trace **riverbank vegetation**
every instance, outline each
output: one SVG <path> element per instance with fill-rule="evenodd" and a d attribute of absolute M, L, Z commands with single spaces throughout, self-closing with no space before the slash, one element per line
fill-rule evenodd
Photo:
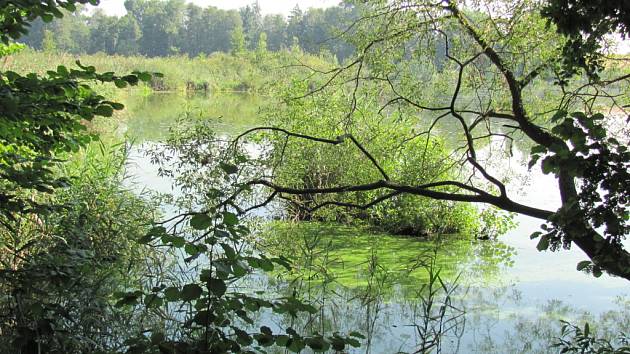
<path fill-rule="evenodd" d="M 413 118 L 402 112 L 386 115 L 379 111 L 379 101 L 372 98 L 378 96 L 378 87 L 351 103 L 351 96 L 340 91 L 325 95 L 309 95 L 309 81 L 296 81 L 280 94 L 285 104 L 271 108 L 267 114 L 269 126 L 276 126 L 296 134 L 308 136 L 349 138 L 349 143 L 337 146 L 314 141 L 291 140 L 281 134 L 270 134 L 269 138 L 272 149 L 267 163 L 275 168 L 274 183 L 296 189 L 315 190 L 347 185 L 355 185 L 378 178 L 393 179 L 421 184 L 453 178 L 453 167 L 457 163 L 449 154 L 444 141 L 438 137 L 416 137 L 403 144 L 399 142 L 412 136 L 419 127 L 409 123 Z M 287 218 L 297 220 L 323 220 L 343 222 L 364 221 L 376 228 L 389 233 L 426 237 L 430 235 L 461 233 L 467 235 L 475 234 L 481 230 L 479 212 L 471 205 L 419 198 L 397 193 L 386 198 L 379 194 L 367 192 L 333 197 L 314 193 L 300 195 L 287 204 Z M 350 104 L 355 105 L 352 114 L 346 114 L 345 107 Z M 439 189 L 444 192 L 453 191 L 449 185 Z M 378 204 L 372 201 L 382 199 Z M 293 97 L 303 97 L 298 101 Z"/>
<path fill-rule="evenodd" d="M 114 294 L 143 283 L 149 265 L 159 261 L 154 250 L 138 248 L 137 240 L 146 234 L 150 221 L 158 217 L 157 206 L 147 198 L 138 195 L 123 186 L 126 151 L 123 145 L 109 149 L 102 144 L 95 143 L 74 156 L 56 172 L 69 179 L 69 186 L 48 195 L 22 190 L 28 197 L 48 205 L 49 211 L 13 213 L 11 218 L 4 217 L 0 237 L 2 248 L 0 282 L 2 295 L 0 299 L 1 327 L 0 352 L 93 352 L 119 346 L 130 333 L 129 326 L 139 327 L 144 318 L 143 314 L 113 309 L 111 300 Z"/>
<path fill-rule="evenodd" d="M 145 71 L 162 73 L 161 77 L 153 77 L 144 87 L 148 90 L 159 92 L 165 91 L 214 93 L 219 92 L 248 92 L 269 95 L 273 88 L 289 82 L 291 78 L 299 74 L 307 75 L 306 67 L 327 70 L 335 64 L 336 60 L 331 55 L 310 55 L 298 50 L 282 50 L 277 52 L 261 51 L 246 51 L 236 55 L 225 53 L 215 53 L 207 56 L 202 54 L 192 58 L 185 56 L 176 56 L 153 58 L 138 56 L 128 56 L 100 54 L 88 55 L 26 49 L 11 56 L 3 66 L 3 70 L 9 70 L 21 73 L 33 72 L 43 74 L 59 65 L 63 65 L 69 68 L 73 67 L 78 59 L 82 64 L 92 66 L 100 72 L 122 72 Z M 103 88 L 96 88 L 111 95 L 117 94 L 117 89 L 113 84 Z"/>

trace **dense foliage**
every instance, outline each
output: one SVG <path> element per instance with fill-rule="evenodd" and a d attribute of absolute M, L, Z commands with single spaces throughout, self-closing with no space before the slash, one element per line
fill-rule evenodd
<path fill-rule="evenodd" d="M 551 0 L 542 8 L 542 15 L 547 18 L 557 26 L 558 32 L 567 36 L 568 40 L 563 48 L 563 63 L 564 77 L 569 78 L 579 70 L 584 70 L 590 77 L 597 78 L 598 71 L 602 70 L 604 56 L 602 43 L 606 36 L 612 33 L 621 35 L 623 39 L 627 39 L 630 34 L 630 6 L 623 1 L 591 0 Z"/>
<path fill-rule="evenodd" d="M 255 2 L 238 10 L 225 10 L 210 6 L 202 8 L 182 0 L 129 0 L 124 3 L 128 14 L 120 18 L 106 15 L 100 11 L 90 15 L 79 12 L 65 16 L 62 20 L 47 24 L 40 20 L 33 22 L 31 32 L 21 41 L 36 49 L 53 49 L 74 53 L 94 53 L 99 52 L 122 55 L 141 55 L 150 57 L 182 54 L 193 57 L 202 54 L 210 54 L 216 52 L 239 52 L 243 49 L 254 50 L 264 45 L 272 52 L 298 45 L 307 53 L 318 54 L 324 51 L 332 53 L 341 60 L 352 54 L 352 48 L 346 42 L 333 38 L 351 22 L 355 15 L 353 8 L 340 6 L 323 9 L 312 8 L 304 12 L 296 5 L 288 19 L 281 15 L 262 15 L 259 4 Z M 241 41 L 233 40 L 241 37 Z"/>
<path fill-rule="evenodd" d="M 625 333 L 621 333 L 613 340 L 597 337 L 595 333 L 591 332 L 589 323 L 585 323 L 583 329 L 563 320 L 563 325 L 561 329 L 561 336 L 552 347 L 557 348 L 562 353 L 594 353 L 617 354 L 621 354 L 630 352 L 630 340 Z"/>
<path fill-rule="evenodd" d="M 598 275 L 603 271 L 630 279 L 630 257 L 622 244 L 628 232 L 628 152 L 625 141 L 612 137 L 601 110 L 626 112 L 629 89 L 619 84 L 630 76 L 599 73 L 604 81 L 586 81 L 557 70 L 567 54 L 559 49 L 568 42 L 545 28 L 536 3 L 491 2 L 497 7 L 485 14 L 463 9 L 455 2 L 374 1 L 362 7 L 364 17 L 346 34 L 359 51 L 358 57 L 330 70 L 310 67 L 324 78 L 295 81 L 282 96 L 282 104 L 267 112 L 271 126 L 253 128 L 232 139 L 213 133 L 207 122 L 178 121 L 174 135 L 152 155 L 162 174 L 173 178 L 179 195 L 166 197 L 180 213 L 166 220 L 155 222 L 156 203 L 129 192 L 124 183 L 125 150 L 97 153 L 93 125 L 97 117 L 109 118 L 124 107 L 94 90 L 89 84 L 102 83 L 121 88 L 153 80 L 150 74 L 133 69 L 132 74 L 99 73 L 95 66 L 76 62 L 76 69 L 63 65 L 39 74 L 1 70 L 0 76 L 0 276 L 0 350 L 4 352 L 101 353 L 183 353 L 264 352 L 275 349 L 292 351 L 343 351 L 360 345 L 361 334 L 349 330 L 342 333 L 311 324 L 317 310 L 297 287 L 289 285 L 290 292 L 253 292 L 249 284 L 261 273 L 293 269 L 285 256 L 271 257 L 252 246 L 257 237 L 248 217 L 271 205 L 282 216 L 342 221 L 360 219 L 397 233 L 468 232 L 479 226 L 475 218 L 488 220 L 485 229 L 503 230 L 510 225 L 492 209 L 484 214 L 461 202 L 484 203 L 548 221 L 545 234 L 540 234 L 539 250 L 579 245 L 590 258 L 577 266 Z M 154 56 L 209 50 L 233 52 L 213 56 L 249 69 L 258 64 L 257 75 L 284 60 L 282 54 L 270 56 L 268 49 L 289 45 L 266 33 L 257 4 L 235 12 L 218 12 L 235 20 L 221 36 L 223 47 L 189 48 L 209 22 L 202 17 L 213 12 L 177 1 L 128 1 L 128 16 L 118 19 L 98 14 L 89 19 L 76 15 L 77 24 L 101 18 L 89 32 L 89 39 L 106 46 L 108 52 Z M 510 156 L 514 137 L 527 136 L 532 142 L 530 169 L 539 162 L 543 172 L 557 176 L 562 203 L 558 211 L 516 203 L 508 193 L 508 177 L 495 174 L 493 150 Z M 419 260 L 415 267 L 427 269 L 428 281 L 418 287 L 420 319 L 415 325 L 420 353 L 440 347 L 442 332 L 461 329 L 463 311 L 452 304 L 455 288 L 441 278 L 435 256 Z M 87 0 L 46 2 L 20 0 L 0 3 L 1 55 L 12 55 L 22 47 L 9 42 L 26 33 L 29 21 L 50 21 Z M 372 249 L 361 304 L 378 313 L 387 275 Z M 569 351 L 616 350 L 611 343 L 591 337 L 589 330 L 567 325 L 559 346 Z M 333 276 L 317 269 L 314 243 L 292 245 L 308 263 L 306 273 L 324 277 L 326 286 Z M 41 47 L 50 54 L 60 47 L 61 34 L 47 28 L 41 30 Z M 302 23 L 296 9 L 285 29 L 298 31 Z M 558 90 L 536 91 L 552 82 L 562 83 Z M 300 53 L 302 43 L 291 40 L 291 54 Z M 193 23 L 199 19 L 199 31 L 182 31 Z M 269 318 L 281 318 L 283 326 L 270 326 Z M 288 209 L 277 208 L 276 198 L 282 198 Z M 296 329 L 301 312 L 308 322 Z M 278 242 L 288 243 L 286 234 Z"/>
<path fill-rule="evenodd" d="M 307 74 L 306 67 L 317 68 L 324 68 L 336 61 L 329 55 L 310 55 L 299 50 L 283 50 L 275 52 L 257 50 L 241 52 L 238 56 L 220 52 L 209 55 L 199 55 L 193 58 L 182 55 L 166 57 L 147 58 L 140 56 L 107 55 L 103 53 L 88 55 L 81 55 L 81 62 L 94 67 L 99 71 L 108 72 L 119 71 L 123 72 L 144 71 L 159 72 L 163 76 L 154 78 L 143 86 L 155 91 L 194 91 L 210 93 L 223 92 L 248 92 L 269 95 L 275 86 L 290 82 L 290 77 L 299 73 Z M 25 49 L 20 52 L 12 55 L 5 66 L 6 70 L 14 71 L 23 75 L 30 72 L 43 74 L 60 64 L 69 67 L 75 66 L 76 56 L 68 53 L 52 53 Z M 125 93 L 111 84 L 93 86 L 98 92 L 110 96 Z M 305 67 L 292 65 L 298 59 Z M 51 66 L 51 60 L 56 63 Z"/>
<path fill-rule="evenodd" d="M 273 183 L 297 189 L 317 189 L 366 183 L 382 177 L 382 173 L 395 180 L 421 184 L 452 178 L 452 167 L 457 162 L 449 156 L 445 142 L 438 137 L 414 136 L 414 127 L 408 123 L 415 118 L 399 111 L 390 115 L 379 112 L 380 105 L 371 98 L 378 94 L 376 90 L 368 90 L 358 97 L 352 115 L 344 116 L 345 108 L 351 103 L 352 95 L 339 91 L 325 95 L 307 95 L 309 82 L 293 82 L 282 94 L 284 104 L 275 106 L 266 113 L 269 125 L 281 127 L 293 133 L 309 136 L 338 137 L 347 136 L 345 143 L 338 145 L 323 144 L 317 141 L 291 139 L 282 134 L 269 134 L 271 150 L 268 165 L 275 166 Z M 288 218 L 331 220 L 339 221 L 364 220 L 373 226 L 391 233 L 412 235 L 425 237 L 435 233 L 453 233 L 474 234 L 482 229 L 477 210 L 470 205 L 446 201 L 438 201 L 397 193 L 393 195 L 379 191 L 342 195 L 325 195 L 314 193 L 297 196 L 288 203 Z M 369 158 L 379 161 L 380 165 L 375 166 Z M 370 157 L 366 156 L 361 149 L 369 151 Z M 442 191 L 451 191 L 451 187 L 445 186 Z M 374 200 L 381 200 L 379 203 L 369 204 Z M 305 95 L 301 100 L 292 99 Z M 361 142 L 361 147 L 353 142 Z"/>
<path fill-rule="evenodd" d="M 71 159 L 58 173 L 73 177 L 70 186 L 55 193 L 46 199 L 59 208 L 49 213 L 14 213 L 12 219 L 3 221 L 5 226 L 0 231 L 0 245 L 2 249 L 0 267 L 0 351 L 8 353 L 64 353 L 120 351 L 125 338 L 133 333 L 129 326 L 140 328 L 140 322 L 146 319 L 144 314 L 115 310 L 111 299 L 115 293 L 140 284 L 148 265 L 157 261 L 155 251 L 137 248 L 136 241 L 147 232 L 147 225 L 155 216 L 156 206 L 122 187 L 126 150 L 119 147 L 108 151 L 101 145 L 94 144 Z"/>
<path fill-rule="evenodd" d="M 292 181 L 274 179 L 274 175 L 245 183 L 267 188 L 272 198 L 298 199 L 308 195 L 319 195 L 329 199 L 315 206 L 371 207 L 404 194 L 454 201 L 490 204 L 501 209 L 538 218 L 547 223 L 538 243 L 539 251 L 578 245 L 590 259 L 579 264 L 577 268 L 599 275 L 604 271 L 630 279 L 630 255 L 622 245 L 628 231 L 628 173 L 629 155 L 621 133 L 612 128 L 623 124 L 629 103 L 627 66 L 608 63 L 598 74 L 601 79 L 567 75 L 563 68 L 567 54 L 562 48 L 570 39 L 558 35 L 542 15 L 539 2 L 482 1 L 474 10 L 456 1 L 418 1 L 356 1 L 361 6 L 360 18 L 344 37 L 358 49 L 355 57 L 330 70 L 313 70 L 318 78 L 306 94 L 296 94 L 296 99 L 307 104 L 314 95 L 321 99 L 309 118 L 320 119 L 332 108 L 336 113 L 333 128 L 313 130 L 306 134 L 292 133 L 291 129 L 305 129 L 314 124 L 305 119 L 300 125 L 252 128 L 245 136 L 263 129 L 278 132 L 289 138 L 336 147 L 339 157 L 353 144 L 374 168 L 365 180 L 325 187 L 298 186 Z M 432 145 L 414 146 L 419 137 L 447 136 L 455 142 L 452 146 L 455 173 L 428 181 L 421 179 L 422 164 L 414 164 L 417 173 L 408 179 L 389 171 L 387 157 L 376 158 L 370 154 L 370 143 L 386 132 L 369 131 L 360 142 L 354 139 L 353 121 L 361 122 L 361 102 L 365 98 L 379 105 L 384 119 L 400 119 L 399 112 L 406 118 L 407 130 L 397 129 L 407 136 L 391 136 L 419 157 L 430 154 Z M 513 155 L 513 142 L 524 139 L 532 145 L 530 169 L 539 164 L 544 174 L 552 174 L 557 178 L 561 207 L 550 211 L 547 206 L 520 204 L 510 190 L 515 187 L 496 162 Z M 315 166 L 309 173 L 316 178 L 341 169 L 334 167 L 342 163 L 336 158 Z M 340 110 L 326 101 L 340 92 L 347 92 L 347 97 Z M 334 179 L 345 182 L 355 177 L 356 171 L 345 171 L 347 175 Z M 348 203 L 345 198 L 362 195 L 364 203 Z M 305 164 L 318 161 L 309 156 Z M 485 6 L 489 11 L 477 11 Z"/>

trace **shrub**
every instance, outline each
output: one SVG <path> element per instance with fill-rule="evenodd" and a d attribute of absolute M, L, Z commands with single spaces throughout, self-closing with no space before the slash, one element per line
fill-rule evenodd
<path fill-rule="evenodd" d="M 30 353 L 35 352 L 68 353 L 113 351 L 120 348 L 131 324 L 135 322 L 140 314 L 112 309 L 112 295 L 138 283 L 145 267 L 152 259 L 152 251 L 138 247 L 135 240 L 146 233 L 147 226 L 155 215 L 155 205 L 125 189 L 122 183 L 124 176 L 125 148 L 119 147 L 110 151 L 102 146 L 92 145 L 64 165 L 63 175 L 72 176 L 72 185 L 49 196 L 53 210 L 49 213 L 19 215 L 13 220 L 6 220 L 0 232 L 0 244 L 5 249 L 0 256 L 2 268 L 0 272 L 0 334 L 0 352 Z"/>
<path fill-rule="evenodd" d="M 269 123 L 295 133 L 330 139 L 351 136 L 361 143 L 361 148 L 348 139 L 342 144 L 333 145 L 305 139 L 288 139 L 284 136 L 269 134 L 272 147 L 268 157 L 270 166 L 275 166 L 275 183 L 297 188 L 320 188 L 368 183 L 384 178 L 381 173 L 386 173 L 392 180 L 419 185 L 433 181 L 453 179 L 455 160 L 448 156 L 443 140 L 415 132 L 421 125 L 409 123 L 420 118 L 408 116 L 401 112 L 379 112 L 376 87 L 358 96 L 344 93 L 341 89 L 327 95 L 304 94 L 320 83 L 296 81 L 291 88 L 281 93 L 284 98 L 281 110 L 276 107 L 265 114 Z M 368 209 L 335 207 L 318 209 L 318 205 L 325 204 L 333 199 L 326 195 L 307 194 L 295 199 L 288 207 L 288 216 L 294 218 L 344 221 L 353 220 L 365 220 L 374 226 L 391 233 L 417 235 L 435 233 L 474 232 L 479 226 L 476 221 L 477 210 L 473 206 L 452 202 L 431 200 L 415 196 L 397 195 L 383 201 Z M 334 196 L 334 200 L 349 204 L 364 205 L 384 196 L 381 191 L 341 195 Z M 378 168 L 361 149 L 365 149 L 379 163 Z M 347 112 L 347 107 L 353 107 L 353 111 Z M 443 191 L 448 191 L 448 187 L 440 187 Z M 299 100 L 292 98 L 306 96 Z"/>

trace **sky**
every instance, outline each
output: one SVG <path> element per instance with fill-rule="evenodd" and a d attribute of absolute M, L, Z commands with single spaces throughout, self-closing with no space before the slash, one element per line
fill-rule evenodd
<path fill-rule="evenodd" d="M 311 7 L 316 7 L 323 8 L 337 5 L 340 1 L 338 0 L 258 0 L 263 14 L 282 14 L 287 16 L 297 3 L 303 11 Z M 213 6 L 224 9 L 237 9 L 252 3 L 255 0 L 186 0 L 201 6 Z M 107 14 L 120 16 L 125 14 L 124 4 L 124 0 L 102 0 L 98 7 L 103 9 Z"/>

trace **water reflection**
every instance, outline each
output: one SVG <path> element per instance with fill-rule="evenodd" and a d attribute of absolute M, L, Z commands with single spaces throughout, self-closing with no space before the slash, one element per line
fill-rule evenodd
<path fill-rule="evenodd" d="M 368 335 L 358 353 L 376 353 L 415 352 L 422 346 L 423 337 L 418 329 L 426 318 L 423 311 L 422 286 L 428 284 L 428 274 L 421 261 L 439 246 L 435 259 L 448 286 L 460 285 L 451 295 L 452 306 L 466 313 L 460 322 L 443 338 L 439 349 L 445 353 L 548 353 L 552 337 L 559 336 L 560 319 L 598 323 L 602 332 L 630 331 L 630 292 L 626 281 L 605 276 L 597 279 L 575 271 L 575 264 L 585 258 L 578 249 L 558 253 L 538 252 L 529 236 L 540 224 L 539 220 L 518 216 L 519 226 L 496 241 L 481 241 L 453 237 L 430 242 L 415 239 L 376 234 L 353 228 L 319 224 L 281 225 L 255 241 L 270 250 L 295 255 L 297 270 L 290 274 L 277 274 L 252 278 L 243 286 L 251 289 L 284 294 L 294 291 L 322 306 L 318 314 L 297 319 L 278 317 L 265 313 L 260 319 L 274 328 L 290 326 L 320 333 L 357 330 Z M 127 99 L 127 135 L 148 144 L 165 137 L 169 126 L 179 117 L 186 114 L 195 119 L 223 117 L 223 123 L 217 126 L 218 133 L 233 134 L 257 123 L 257 111 L 266 100 L 252 95 L 230 95 L 187 97 L 176 95 L 133 96 Z M 527 172 L 529 183 L 514 179 L 512 186 L 525 186 L 515 201 L 555 208 L 558 202 L 553 178 L 534 170 Z M 140 186 L 167 192 L 171 181 L 156 177 L 157 171 L 139 149 L 133 153 L 134 164 L 130 168 Z M 523 171 L 520 160 L 525 157 L 515 148 L 513 169 Z M 458 316 L 455 310 L 449 316 Z"/>
<path fill-rule="evenodd" d="M 217 119 L 217 132 L 232 134 L 241 132 L 246 128 L 255 125 L 258 120 L 258 111 L 269 101 L 262 97 L 243 93 L 231 93 L 212 95 L 197 94 L 193 95 L 184 95 L 168 93 L 156 93 L 146 96 L 132 94 L 122 101 L 126 107 L 125 113 L 127 125 L 124 130 L 127 135 L 140 142 L 149 141 L 158 141 L 168 136 L 168 128 L 172 126 L 178 118 L 187 117 L 192 120 L 203 119 Z"/>

